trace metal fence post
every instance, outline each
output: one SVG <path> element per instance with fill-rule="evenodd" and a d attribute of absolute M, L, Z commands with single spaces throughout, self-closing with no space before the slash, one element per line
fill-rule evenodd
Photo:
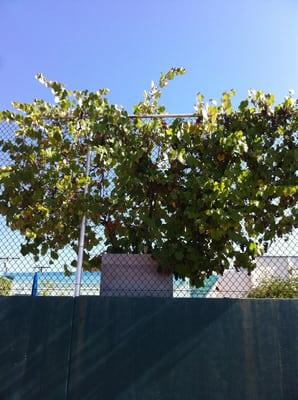
<path fill-rule="evenodd" d="M 78 249 L 77 265 L 76 276 L 76 281 L 75 286 L 74 297 L 76 297 L 80 296 L 81 283 L 82 273 L 83 258 L 84 250 L 85 232 L 86 226 L 86 215 L 84 214 L 81 221 L 80 230 L 79 242 Z M 91 159 L 91 151 L 90 147 L 87 154 L 86 167 L 86 178 L 88 178 L 90 173 Z M 88 194 L 89 186 L 87 182 L 84 189 L 84 195 L 86 196 Z"/>

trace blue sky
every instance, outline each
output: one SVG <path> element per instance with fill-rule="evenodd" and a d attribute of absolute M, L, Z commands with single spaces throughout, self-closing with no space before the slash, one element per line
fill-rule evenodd
<path fill-rule="evenodd" d="M 166 91 L 164 100 L 169 112 L 192 112 L 196 93 L 201 90 L 208 98 L 218 99 L 222 91 L 233 88 L 237 90 L 239 97 L 245 97 L 249 88 L 259 88 L 276 94 L 279 101 L 291 89 L 298 89 L 298 2 L 294 0 L 215 0 L 211 1 L 195 0 L 154 0 L 148 1 L 122 0 L 64 0 L 60 1 L 46 0 L 0 0 L 0 109 L 9 108 L 11 100 L 28 101 L 38 97 L 49 99 L 47 92 L 33 79 L 36 72 L 42 72 L 50 79 L 62 81 L 70 88 L 95 90 L 101 87 L 111 88 L 110 100 L 131 110 L 133 104 L 137 103 L 152 79 L 158 79 L 159 73 L 173 66 L 185 66 L 188 71 L 187 76 L 179 78 Z"/>

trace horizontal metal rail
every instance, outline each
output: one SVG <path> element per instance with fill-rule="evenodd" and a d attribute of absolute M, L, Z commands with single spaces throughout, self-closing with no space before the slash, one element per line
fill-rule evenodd
<path fill-rule="evenodd" d="M 169 118 L 193 118 L 198 116 L 195 114 L 145 114 L 143 115 L 128 115 L 128 117 L 134 119 L 134 118 L 139 119 L 143 119 L 148 118 L 146 119 L 155 118 L 162 118 L 160 119 Z"/>

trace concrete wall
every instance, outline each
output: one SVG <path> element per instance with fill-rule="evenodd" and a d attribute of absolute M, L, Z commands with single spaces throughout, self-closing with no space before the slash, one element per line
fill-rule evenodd
<path fill-rule="evenodd" d="M 248 275 L 246 270 L 241 270 L 238 272 L 234 269 L 229 269 L 224 272 L 223 276 L 220 276 L 218 280 L 214 285 L 207 295 L 207 298 L 244 298 L 248 292 L 252 289 L 252 285 L 251 276 Z"/>
<path fill-rule="evenodd" d="M 102 261 L 101 269 L 100 296 L 127 296 L 142 297 L 146 296 L 151 297 L 173 297 L 173 278 L 172 274 L 162 274 L 157 272 L 157 262 L 153 260 L 149 254 L 102 254 Z"/>
<path fill-rule="evenodd" d="M 283 279 L 287 278 L 291 275 L 297 275 L 298 271 L 298 257 L 257 257 L 257 267 L 252 273 L 252 283 L 253 287 L 257 286 L 264 280 L 275 278 L 279 278 Z"/>
<path fill-rule="evenodd" d="M 248 277 L 246 270 L 241 270 L 238 272 L 234 269 L 229 269 L 224 272 L 223 276 L 220 276 L 218 280 L 210 291 L 207 296 L 209 298 L 244 298 L 251 289 L 257 287 L 262 281 L 274 278 L 288 278 L 291 273 L 293 277 L 298 275 L 298 257 L 279 257 L 265 256 L 256 258 L 256 267 Z"/>

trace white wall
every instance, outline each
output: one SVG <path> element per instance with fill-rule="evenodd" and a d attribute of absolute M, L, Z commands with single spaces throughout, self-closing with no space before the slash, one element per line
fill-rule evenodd
<path fill-rule="evenodd" d="M 241 298 L 246 297 L 247 293 L 253 288 L 258 286 L 262 281 L 274 278 L 287 278 L 290 276 L 298 276 L 298 257 L 281 257 L 265 256 L 256 258 L 256 267 L 254 271 L 253 270 L 250 277 L 245 269 L 238 272 L 234 269 L 227 269 L 215 284 L 207 296 L 210 298 Z"/>

